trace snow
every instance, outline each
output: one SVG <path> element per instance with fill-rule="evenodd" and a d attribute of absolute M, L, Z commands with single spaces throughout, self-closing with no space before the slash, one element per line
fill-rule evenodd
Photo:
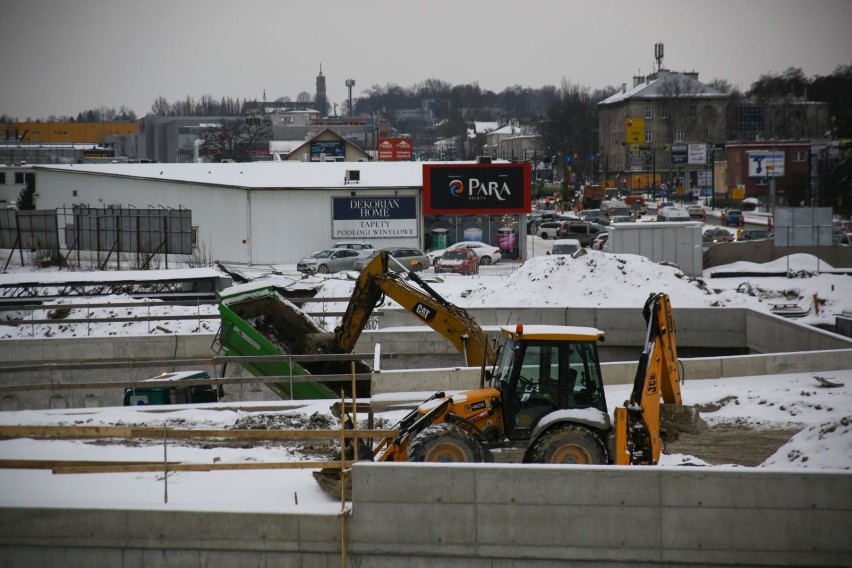
<path fill-rule="evenodd" d="M 485 266 L 479 276 L 448 275 L 430 279 L 430 285 L 449 300 L 463 307 L 502 306 L 641 307 L 650 293 L 667 292 L 675 310 L 684 307 L 748 307 L 769 312 L 773 303 L 797 302 L 808 308 L 816 296 L 820 309 L 797 321 L 807 324 L 833 324 L 835 314 L 852 311 L 852 277 L 829 272 L 833 269 L 809 255 L 796 255 L 764 265 L 739 263 L 706 271 L 702 279 L 689 278 L 673 266 L 659 265 L 641 257 L 589 251 L 578 257 L 544 255 L 552 243 L 530 237 L 529 260 L 513 272 Z M 0 492 L 0 507 L 75 507 L 338 514 L 340 501 L 320 491 L 309 470 L 291 469 L 194 472 L 148 473 L 52 474 L 50 470 L 0 469 L 0 487 L 16 489 Z M 852 370 L 689 381 L 682 387 L 686 404 L 702 405 L 702 418 L 710 425 L 743 425 L 755 428 L 791 429 L 800 431 L 757 468 L 784 471 L 850 471 L 852 461 Z M 1 412 L 0 425 L 166 425 L 197 429 L 233 427 L 256 411 L 270 416 L 306 420 L 317 412 L 337 424 L 330 414 L 328 401 L 262 402 L 173 406 L 162 409 L 130 407 Z M 163 461 L 163 440 L 135 440 L 130 443 L 105 443 L 98 441 L 0 439 L 0 459 L 117 460 Z M 192 463 L 273 462 L 312 459 L 295 449 L 260 442 L 253 447 L 226 447 L 172 442 L 167 448 L 169 461 Z M 310 281 L 320 287 L 318 298 L 346 297 L 354 284 L 350 274 L 339 274 Z M 4 326 L 2 338 L 21 338 L 62 335 L 57 325 Z M 91 327 L 90 335 L 142 335 L 158 332 L 130 322 L 125 325 L 105 323 Z M 741 467 L 730 464 L 707 464 L 694 456 L 663 455 L 659 467 L 677 467 L 686 464 L 717 468 Z M 712 271 L 779 271 L 796 277 L 709 278 Z M 278 266 L 256 272 L 260 282 L 293 281 L 293 266 Z M 628 397 L 631 385 L 606 386 L 610 407 Z M 198 320 L 167 322 L 172 333 L 195 333 Z M 201 321 L 205 333 L 215 333 L 215 305 Z M 422 393 L 394 393 L 383 398 L 402 401 L 424 399 Z M 407 411 L 395 410 L 376 414 L 392 424 Z M 111 296 L 108 302 L 130 302 L 126 296 Z M 112 313 L 143 313 L 118 307 Z M 18 267 L 19 277 L 34 277 Z M 823 379 L 840 386 L 828 387 L 817 379 Z M 87 273 L 88 279 L 98 279 L 99 273 Z"/>

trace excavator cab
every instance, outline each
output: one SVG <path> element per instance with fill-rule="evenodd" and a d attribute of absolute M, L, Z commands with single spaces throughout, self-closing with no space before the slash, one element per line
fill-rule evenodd
<path fill-rule="evenodd" d="M 596 329 L 564 326 L 519 326 L 502 328 L 505 344 L 492 377 L 501 393 L 505 434 L 510 440 L 527 440 L 542 418 L 556 411 L 594 408 L 606 414 L 607 409 L 596 343 L 603 338 L 603 333 Z"/>

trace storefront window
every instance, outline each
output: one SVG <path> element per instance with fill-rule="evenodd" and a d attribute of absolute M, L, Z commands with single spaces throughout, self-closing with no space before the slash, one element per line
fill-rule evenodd
<path fill-rule="evenodd" d="M 519 224 L 521 215 L 513 214 L 503 215 L 425 215 L 424 220 L 425 235 L 424 240 L 424 249 L 428 251 L 446 248 L 457 242 L 466 241 L 480 241 L 500 248 L 503 260 L 514 260 L 519 258 L 520 237 Z"/>

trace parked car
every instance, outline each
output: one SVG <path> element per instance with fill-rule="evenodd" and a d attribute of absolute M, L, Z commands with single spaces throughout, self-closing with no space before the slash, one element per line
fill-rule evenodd
<path fill-rule="evenodd" d="M 739 240 L 762 240 L 769 239 L 773 237 L 773 233 L 768 230 L 764 229 L 749 229 L 747 230 L 743 230 Z"/>
<path fill-rule="evenodd" d="M 361 251 L 374 250 L 374 246 L 370 243 L 359 241 L 342 241 L 334 244 L 331 248 L 343 248 L 352 250 Z"/>
<path fill-rule="evenodd" d="M 702 236 L 702 240 L 704 243 L 708 243 L 731 242 L 735 240 L 735 235 L 730 232 L 729 230 L 722 227 L 714 227 L 705 231 Z"/>
<path fill-rule="evenodd" d="M 603 250 L 604 245 L 608 242 L 609 232 L 599 232 L 595 237 L 590 246 L 593 250 Z"/>
<path fill-rule="evenodd" d="M 604 230 L 603 226 L 581 221 L 564 223 L 563 230 L 559 238 L 577 239 L 582 246 L 590 246 L 596 235 Z"/>
<path fill-rule="evenodd" d="M 451 249 L 462 248 L 466 248 L 475 252 L 479 259 L 480 264 L 485 265 L 497 263 L 501 260 L 502 254 L 499 248 L 480 241 L 461 241 L 451 245 L 447 248 L 433 250 L 426 253 L 432 265 L 436 263 L 445 252 Z"/>
<path fill-rule="evenodd" d="M 609 224 L 620 223 L 626 223 L 633 222 L 633 218 L 628 215 L 617 215 L 609 218 Z"/>
<path fill-rule="evenodd" d="M 852 233 L 842 233 L 839 238 L 835 244 L 842 246 L 852 246 Z"/>
<path fill-rule="evenodd" d="M 536 231 L 536 236 L 543 239 L 558 238 L 561 236 L 565 222 L 561 221 L 549 221 L 539 225 Z"/>
<path fill-rule="evenodd" d="M 184 371 L 178 372 L 164 373 L 158 376 L 146 379 L 143 386 L 125 389 L 123 402 L 124 406 L 203 403 L 218 402 L 224 394 L 224 389 L 220 384 L 218 388 L 214 385 L 197 385 L 188 387 L 159 385 L 162 381 L 173 380 L 210 379 L 209 374 L 204 371 Z"/>
<path fill-rule="evenodd" d="M 323 250 L 301 259 L 297 262 L 297 271 L 305 273 L 317 273 L 324 274 L 347 270 L 355 270 L 354 264 L 361 256 L 358 251 L 346 248 L 333 248 Z"/>
<path fill-rule="evenodd" d="M 431 265 L 428 256 L 418 249 L 403 247 L 386 247 L 382 249 L 374 249 L 372 253 L 367 256 L 363 256 L 355 261 L 354 265 L 354 269 L 359 270 L 363 270 L 370 261 L 377 256 L 380 251 L 387 251 L 391 257 L 406 267 L 407 270 L 420 271 Z M 389 262 L 389 270 L 394 271 L 400 271 L 399 266 L 392 262 Z"/>
<path fill-rule="evenodd" d="M 441 273 L 452 272 L 467 275 L 474 274 L 478 274 L 480 261 L 478 256 L 472 249 L 466 248 L 455 248 L 445 251 L 435 264 L 435 272 Z"/>
<path fill-rule="evenodd" d="M 684 209 L 673 207 L 666 207 L 658 210 L 656 220 L 659 222 L 687 222 L 692 220 L 688 212 Z"/>
<path fill-rule="evenodd" d="M 692 204 L 687 207 L 687 213 L 692 217 L 701 217 L 704 212 L 704 207 L 700 204 Z"/>
<path fill-rule="evenodd" d="M 593 218 L 599 218 L 603 215 L 600 209 L 585 209 L 578 212 L 578 217 L 582 220 L 586 220 L 588 221 Z"/>
<path fill-rule="evenodd" d="M 743 217 L 742 211 L 738 209 L 729 209 L 722 215 L 722 220 L 725 225 L 732 226 L 738 226 L 740 222 Z"/>
<path fill-rule="evenodd" d="M 554 242 L 551 251 L 548 251 L 547 254 L 558 255 L 571 255 L 578 251 L 582 247 L 579 240 L 575 239 L 559 239 Z"/>

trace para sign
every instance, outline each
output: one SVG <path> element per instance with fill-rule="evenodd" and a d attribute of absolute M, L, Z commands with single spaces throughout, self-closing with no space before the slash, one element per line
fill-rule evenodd
<path fill-rule="evenodd" d="M 428 214 L 480 214 L 529 213 L 531 209 L 531 168 L 529 162 L 507 164 L 479 164 L 423 165 L 423 213 Z"/>

